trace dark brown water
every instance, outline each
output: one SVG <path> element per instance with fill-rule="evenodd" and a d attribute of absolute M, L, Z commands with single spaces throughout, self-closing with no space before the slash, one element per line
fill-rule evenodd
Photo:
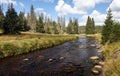
<path fill-rule="evenodd" d="M 80 38 L 74 41 L 67 42 L 61 45 L 50 48 L 45 50 L 41 50 L 34 52 L 32 52 L 28 54 L 20 55 L 13 57 L 7 58 L 0 60 L 0 76 L 90 76 L 91 74 L 91 68 L 94 66 L 92 61 L 90 59 L 91 56 L 96 56 L 96 55 L 100 57 L 99 59 L 101 60 L 101 56 L 100 55 L 97 51 L 96 47 L 95 46 L 91 46 L 91 44 L 97 44 L 97 42 L 94 38 L 90 37 L 82 36 Z M 62 59 L 59 58 L 61 57 Z"/>

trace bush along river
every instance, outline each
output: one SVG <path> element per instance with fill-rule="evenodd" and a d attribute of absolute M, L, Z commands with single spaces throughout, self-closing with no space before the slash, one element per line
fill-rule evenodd
<path fill-rule="evenodd" d="M 84 36 L 79 36 L 81 37 L 76 40 L 67 42 L 61 45 L 50 48 L 44 50 L 40 50 L 33 52 L 32 52 L 28 54 L 24 54 L 12 57 L 8 57 L 0 60 L 0 76 L 102 76 L 102 61 L 103 59 L 100 53 L 100 46 L 97 41 L 94 37 L 87 37 L 83 35 Z"/>

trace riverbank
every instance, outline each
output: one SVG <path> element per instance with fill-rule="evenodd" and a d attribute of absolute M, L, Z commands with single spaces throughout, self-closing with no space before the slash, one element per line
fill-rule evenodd
<path fill-rule="evenodd" d="M 105 61 L 104 72 L 104 76 L 120 76 L 120 41 L 116 42 L 110 44 L 106 44 L 103 48 L 103 56 L 105 57 Z"/>
<path fill-rule="evenodd" d="M 42 49 L 55 46 L 71 40 L 74 40 L 78 38 L 78 36 L 74 35 L 52 35 L 46 34 L 30 33 L 23 33 L 20 35 L 16 35 L 18 36 L 12 35 L 14 36 L 8 35 L 4 35 L 0 36 L 0 58 L 8 57 L 11 56 L 15 56 L 20 54 L 32 52 L 33 51 Z"/>
<path fill-rule="evenodd" d="M 102 54 L 105 59 L 105 64 L 103 68 L 103 76 L 120 76 L 120 68 L 119 70 L 120 66 L 120 41 L 116 41 L 118 42 L 110 43 L 106 43 L 106 44 L 102 46 Z M 101 37 L 103 37 L 99 34 L 95 34 L 94 37 L 96 37 L 96 38 L 99 42 L 100 44 L 101 42 Z"/>
<path fill-rule="evenodd" d="M 7 76 L 5 75 L 12 76 L 46 76 L 90 76 L 92 73 L 92 68 L 93 68 L 95 64 L 94 63 L 92 59 L 91 61 L 91 57 L 96 56 L 98 57 L 98 60 L 101 60 L 101 56 L 98 52 L 98 50 L 95 45 L 94 47 L 93 45 L 97 43 L 95 38 L 93 37 L 88 37 L 84 35 L 83 36 L 79 36 L 81 37 L 75 40 L 71 41 L 65 43 L 51 48 L 35 51 L 31 53 L 19 55 L 19 56 L 12 57 L 8 57 L 0 60 L 0 76 Z M 95 76 L 97 75 L 93 75 L 91 76 Z"/>

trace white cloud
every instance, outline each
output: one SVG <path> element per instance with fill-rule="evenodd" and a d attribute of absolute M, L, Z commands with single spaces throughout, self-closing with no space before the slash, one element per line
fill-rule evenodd
<path fill-rule="evenodd" d="M 43 8 L 35 8 L 35 12 L 40 12 L 44 10 Z"/>
<path fill-rule="evenodd" d="M 120 21 L 120 1 L 119 3 L 120 0 L 112 0 L 112 1 L 109 7 L 107 7 L 112 9 L 113 19 Z M 108 9 L 107 8 L 107 10 L 108 10 Z"/>
<path fill-rule="evenodd" d="M 55 7 L 56 13 L 57 11 L 59 15 L 63 15 L 72 14 L 86 14 L 88 10 L 89 10 L 94 8 L 96 4 L 98 4 L 102 2 L 107 2 L 111 0 L 71 0 L 73 1 L 72 4 L 73 2 L 73 7 L 70 5 L 64 2 L 66 1 L 62 0 L 58 0 L 58 2 L 56 6 Z"/>
<path fill-rule="evenodd" d="M 43 8 L 35 8 L 35 11 L 38 18 L 40 14 L 43 13 L 45 15 L 43 16 L 51 17 L 51 15 L 46 12 L 45 12 Z"/>
<path fill-rule="evenodd" d="M 53 3 L 55 1 L 53 0 L 31 0 L 34 1 L 38 1 L 49 2 Z"/>
<path fill-rule="evenodd" d="M 19 5 L 24 8 L 25 7 L 23 3 L 21 2 L 19 2 Z"/>
<path fill-rule="evenodd" d="M 48 0 L 52 3 L 55 1 L 53 0 Z"/>
<path fill-rule="evenodd" d="M 93 18 L 94 18 L 94 20 L 97 25 L 102 24 L 104 24 L 104 21 L 106 17 L 106 14 L 103 14 L 95 10 L 93 10 L 93 11 L 89 16 Z M 88 17 L 88 15 L 83 15 L 82 18 L 83 22 L 87 22 L 86 21 Z"/>
<path fill-rule="evenodd" d="M 13 5 L 17 5 L 17 2 L 14 0 L 0 0 L 0 3 L 5 4 L 13 3 Z"/>
<path fill-rule="evenodd" d="M 57 11 L 59 15 L 67 15 L 68 13 L 73 14 L 85 14 L 87 12 L 79 10 L 75 7 L 72 8 L 70 5 L 65 3 L 64 0 L 59 0 L 57 6 L 55 7 L 56 13 Z"/>
<path fill-rule="evenodd" d="M 106 2 L 110 2 L 112 0 L 95 0 L 95 3 L 101 3 Z"/>
<path fill-rule="evenodd" d="M 95 1 L 93 0 L 73 0 L 74 8 L 75 6 L 78 10 L 82 10 L 86 11 L 90 9 L 94 8 L 95 4 Z"/>
<path fill-rule="evenodd" d="M 110 9 L 111 7 L 112 11 L 120 11 L 120 0 L 113 0 L 109 7 Z"/>

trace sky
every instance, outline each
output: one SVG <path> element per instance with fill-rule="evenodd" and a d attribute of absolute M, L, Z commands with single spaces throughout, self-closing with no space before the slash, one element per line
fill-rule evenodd
<path fill-rule="evenodd" d="M 86 23 L 87 17 L 89 16 L 93 18 L 94 18 L 96 26 L 97 25 L 103 25 L 104 23 L 105 18 L 106 18 L 107 11 L 110 7 L 111 8 L 113 16 L 113 19 L 116 20 L 120 21 L 120 0 L 0 0 L 0 4 L 3 4 L 3 10 L 5 15 L 5 11 L 6 12 L 8 7 L 8 3 L 13 3 L 14 5 L 15 10 L 19 13 L 20 11 L 24 11 L 26 16 L 30 11 L 30 6 L 33 5 L 36 13 L 37 15 L 42 12 L 46 15 L 50 17 L 52 17 L 53 20 L 57 20 L 57 17 L 60 16 L 65 16 L 66 20 L 66 25 L 68 22 L 70 17 L 71 18 L 78 18 L 80 26 L 81 25 L 85 25 Z"/>

